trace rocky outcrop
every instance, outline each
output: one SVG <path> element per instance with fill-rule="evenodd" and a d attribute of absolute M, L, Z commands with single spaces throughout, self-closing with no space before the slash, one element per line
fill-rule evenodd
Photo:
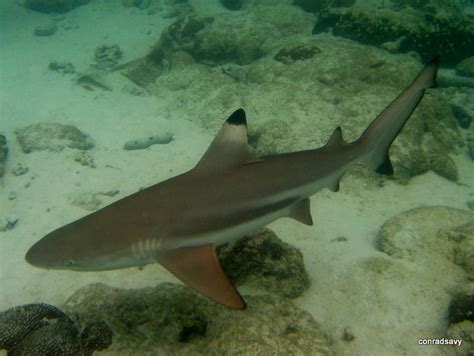
<path fill-rule="evenodd" d="M 334 35 L 349 38 L 367 44 L 384 47 L 395 52 L 402 52 L 417 51 L 426 61 L 435 55 L 440 55 L 445 63 L 454 64 L 466 58 L 474 55 L 474 47 L 470 44 L 474 43 L 474 20 L 463 12 L 454 1 L 443 1 L 433 0 L 423 1 L 399 0 L 382 7 L 372 1 L 360 1 L 350 7 L 339 7 L 327 6 L 319 12 L 318 20 L 313 30 L 313 34 L 331 30 Z"/>
<path fill-rule="evenodd" d="M 111 327 L 115 336 L 110 351 L 117 353 L 131 352 L 142 355 L 163 354 L 183 355 L 198 354 L 224 354 L 231 350 L 236 354 L 280 354 L 323 355 L 331 352 L 331 344 L 327 336 L 310 314 L 298 308 L 288 300 L 269 295 L 245 297 L 248 308 L 243 311 L 233 310 L 198 296 L 189 287 L 168 283 L 161 283 L 155 287 L 127 290 L 109 287 L 102 284 L 94 284 L 82 288 L 72 295 L 63 308 L 79 325 L 102 321 Z"/>

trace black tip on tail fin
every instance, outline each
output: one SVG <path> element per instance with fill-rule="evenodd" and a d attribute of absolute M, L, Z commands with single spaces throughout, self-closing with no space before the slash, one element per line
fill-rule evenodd
<path fill-rule="evenodd" d="M 247 125 L 245 111 L 241 108 L 239 108 L 230 115 L 226 122 L 231 125 Z"/>
<path fill-rule="evenodd" d="M 388 154 L 388 151 L 383 162 L 377 167 L 375 171 L 380 174 L 389 176 L 393 175 L 394 172 L 392 164 Z"/>

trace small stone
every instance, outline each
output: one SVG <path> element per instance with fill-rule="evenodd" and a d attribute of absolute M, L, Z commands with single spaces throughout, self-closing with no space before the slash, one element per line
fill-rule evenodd
<path fill-rule="evenodd" d="M 277 61 L 281 62 L 285 64 L 290 64 L 298 60 L 305 60 L 311 58 L 322 51 L 314 45 L 298 44 L 291 47 L 285 47 L 281 49 L 275 54 L 273 58 Z"/>
<path fill-rule="evenodd" d="M 83 194 L 76 198 L 72 201 L 72 204 L 76 206 L 84 209 L 90 211 L 94 211 L 96 210 L 103 204 L 101 200 L 97 197 L 98 193 L 95 193 L 91 194 Z"/>
<path fill-rule="evenodd" d="M 168 131 L 164 133 L 155 135 L 137 139 L 127 141 L 123 147 L 126 150 L 135 150 L 148 148 L 152 145 L 157 144 L 167 144 L 174 140 L 174 135 Z"/>
<path fill-rule="evenodd" d="M 474 211 L 474 200 L 470 200 L 466 202 L 467 207 L 471 210 Z"/>
<path fill-rule="evenodd" d="M 12 174 L 16 176 L 18 176 L 26 174 L 29 170 L 29 168 L 28 167 L 24 167 L 21 163 L 17 163 L 19 164 L 15 167 L 11 169 Z"/>
<path fill-rule="evenodd" d="M 14 192 L 10 192 L 8 198 L 10 200 L 15 200 L 17 198 L 17 194 Z"/>
<path fill-rule="evenodd" d="M 474 294 L 462 293 L 464 294 L 459 294 L 454 297 L 451 301 L 449 308 L 449 320 L 451 324 L 459 323 L 465 321 L 469 321 L 474 322 Z"/>
<path fill-rule="evenodd" d="M 352 332 L 349 331 L 348 328 L 344 328 L 343 331 L 341 338 L 342 340 L 346 342 L 350 342 L 354 340 L 355 338 L 355 337 Z"/>
<path fill-rule="evenodd" d="M 5 170 L 5 163 L 7 158 L 8 152 L 8 148 L 6 138 L 4 135 L 0 135 L 0 176 L 1 178 L 4 174 Z"/>
<path fill-rule="evenodd" d="M 69 62 L 67 62 L 51 61 L 48 67 L 51 70 L 56 71 L 62 74 L 71 74 L 75 73 L 75 69 L 73 64 Z"/>
<path fill-rule="evenodd" d="M 455 104 L 451 104 L 451 109 L 453 113 L 453 114 L 458 122 L 460 127 L 464 129 L 468 129 L 472 121 L 472 116 L 462 107 Z"/>
<path fill-rule="evenodd" d="M 91 154 L 86 151 L 80 151 L 74 156 L 74 160 L 84 166 L 88 166 L 92 168 L 96 168 L 95 162 L 93 157 Z"/>
<path fill-rule="evenodd" d="M 460 62 L 456 67 L 456 72 L 457 74 L 467 76 L 474 77 L 474 56 L 465 59 Z"/>
<path fill-rule="evenodd" d="M 104 45 L 98 46 L 95 50 L 95 59 L 97 63 L 92 65 L 94 67 L 98 69 L 110 69 L 116 65 L 123 54 L 123 52 L 117 44 L 111 45 Z"/>
<path fill-rule="evenodd" d="M 14 228 L 19 220 L 19 218 L 15 217 L 5 217 L 7 218 L 0 219 L 0 231 L 4 232 L 10 230 Z"/>
<path fill-rule="evenodd" d="M 241 9 L 245 1 L 246 0 L 220 0 L 221 5 L 225 7 L 225 8 L 229 10 L 236 11 Z"/>
<path fill-rule="evenodd" d="M 54 22 L 46 24 L 37 26 L 36 26 L 34 30 L 34 34 L 41 37 L 52 36 L 57 31 L 57 27 L 56 23 L 52 23 Z"/>
<path fill-rule="evenodd" d="M 112 197 L 118 194 L 119 192 L 119 190 L 109 190 L 111 191 L 103 192 L 102 194 L 107 196 Z"/>

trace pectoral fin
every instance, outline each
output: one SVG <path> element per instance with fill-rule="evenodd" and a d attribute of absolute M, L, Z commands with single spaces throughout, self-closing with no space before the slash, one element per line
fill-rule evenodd
<path fill-rule="evenodd" d="M 217 302 L 232 308 L 241 309 L 245 309 L 245 303 L 236 289 L 222 270 L 216 257 L 213 245 L 209 244 L 200 246 L 180 248 L 163 252 L 158 255 L 157 261 L 182 281 L 204 295 Z"/>

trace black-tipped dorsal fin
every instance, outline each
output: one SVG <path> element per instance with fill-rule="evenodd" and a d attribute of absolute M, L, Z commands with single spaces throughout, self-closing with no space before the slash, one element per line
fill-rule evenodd
<path fill-rule="evenodd" d="M 340 127 L 337 127 L 332 134 L 326 145 L 326 147 L 339 147 L 345 145 L 346 143 L 344 140 L 342 135 L 342 131 Z"/>
<path fill-rule="evenodd" d="M 310 210 L 310 200 L 311 199 L 307 198 L 306 199 L 299 201 L 292 206 L 289 214 L 288 217 L 292 218 L 304 224 L 311 226 L 313 225 L 313 222 Z"/>
<path fill-rule="evenodd" d="M 259 160 L 251 150 L 248 145 L 246 116 L 243 109 L 238 109 L 228 118 L 195 168 L 200 171 L 211 171 L 220 170 L 241 165 Z"/>

